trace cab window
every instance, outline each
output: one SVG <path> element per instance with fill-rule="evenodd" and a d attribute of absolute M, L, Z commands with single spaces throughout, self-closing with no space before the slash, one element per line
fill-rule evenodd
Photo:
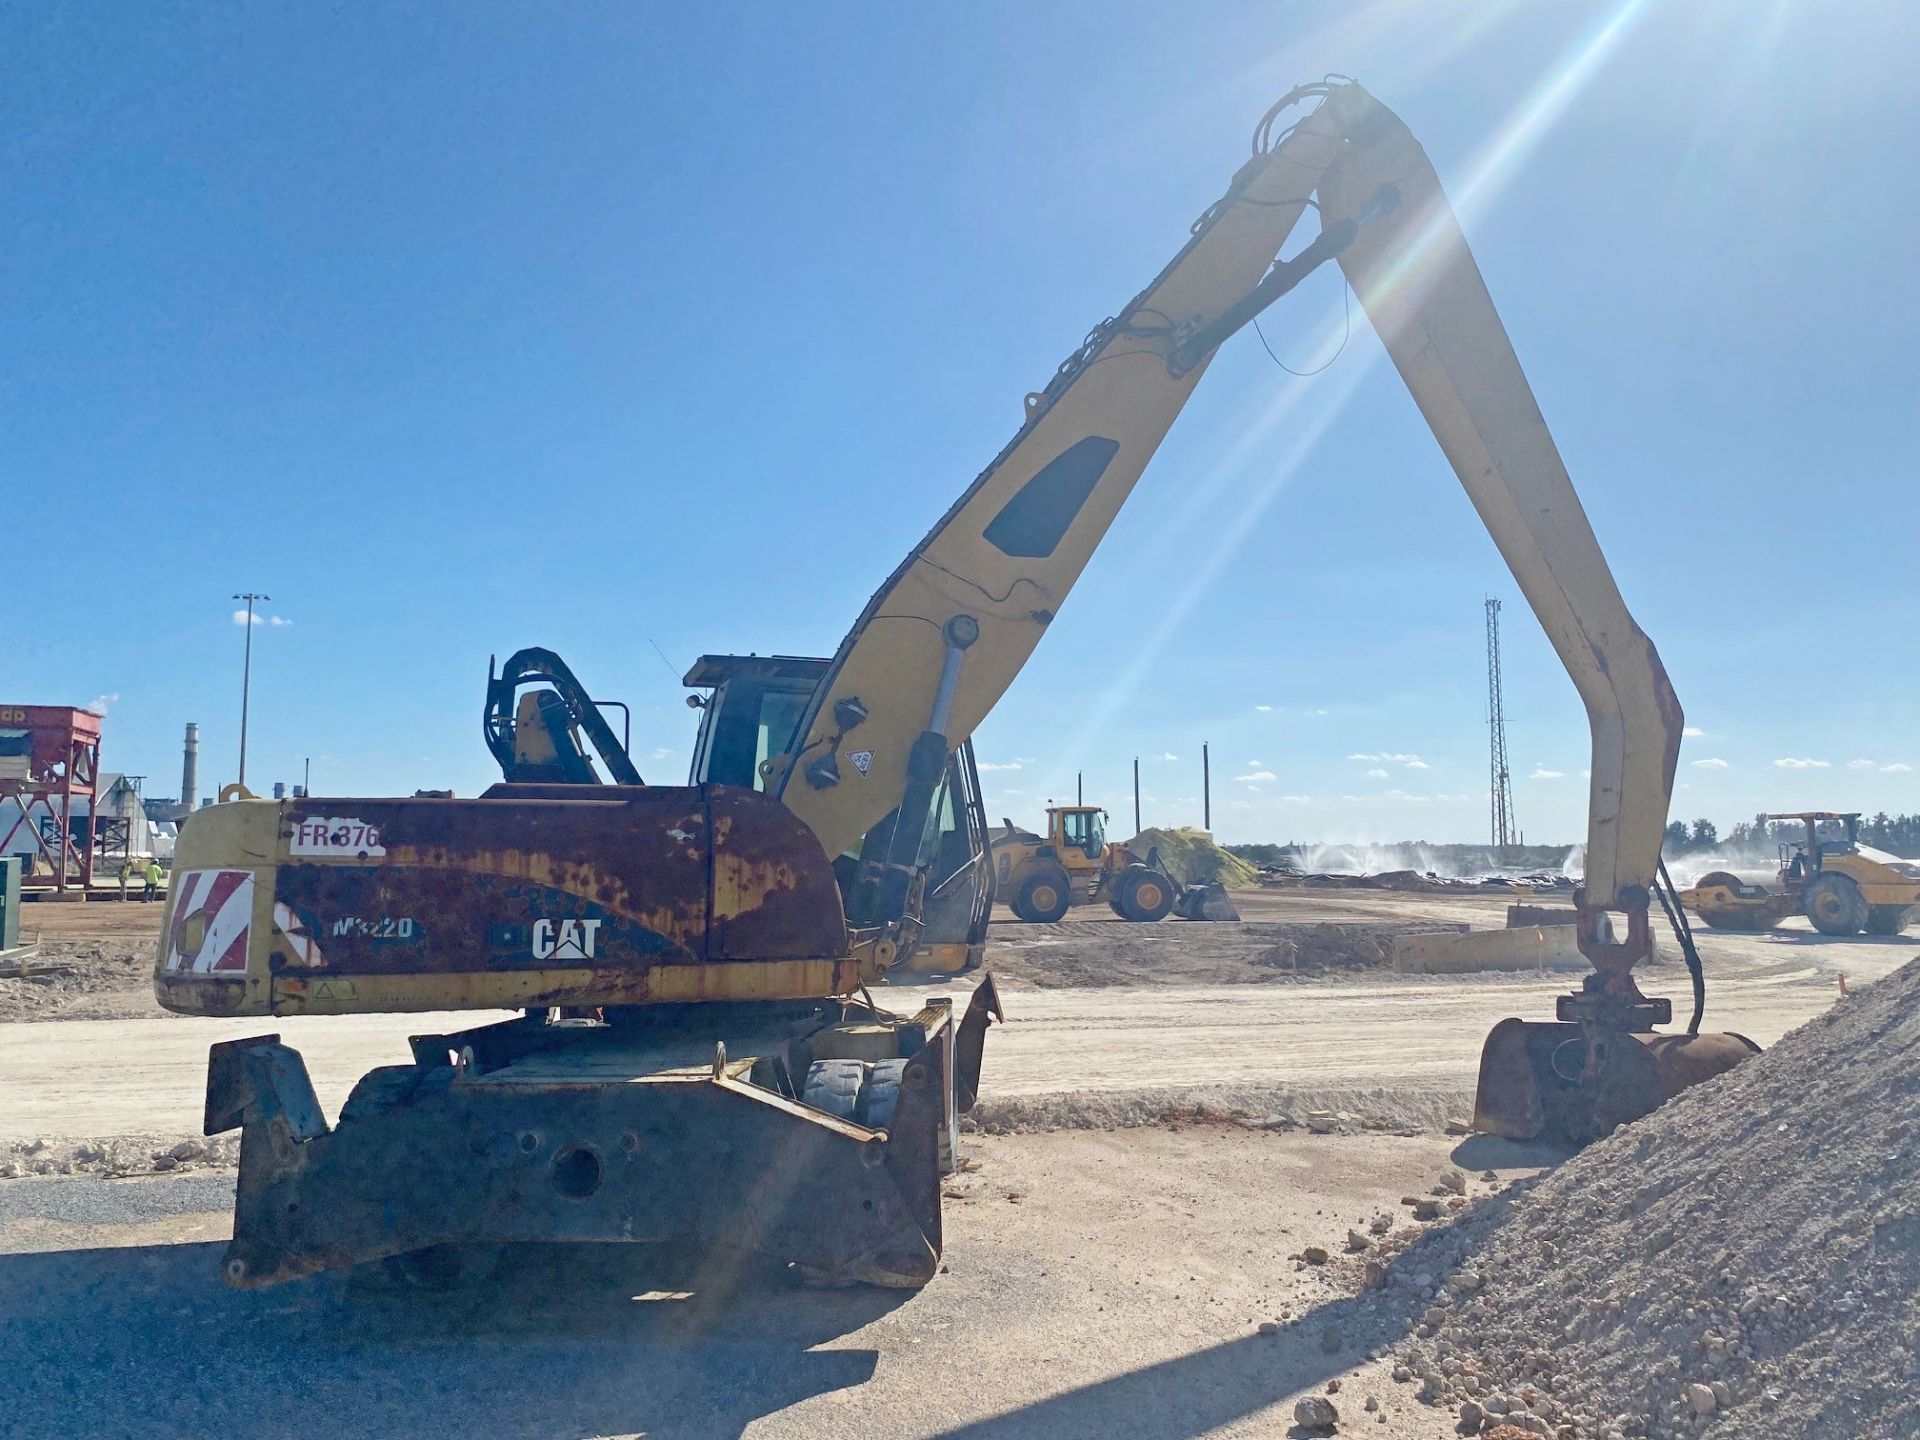
<path fill-rule="evenodd" d="M 1090 855 L 1096 854 L 1104 845 L 1103 829 L 1099 813 L 1091 811 L 1067 813 L 1062 816 L 1062 838 L 1066 845 L 1084 850 Z"/>

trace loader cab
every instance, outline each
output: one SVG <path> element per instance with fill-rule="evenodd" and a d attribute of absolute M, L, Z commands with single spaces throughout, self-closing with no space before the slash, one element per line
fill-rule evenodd
<path fill-rule="evenodd" d="M 1102 858 L 1106 843 L 1104 829 L 1105 811 L 1094 807 L 1054 807 L 1049 810 L 1049 829 L 1057 846 L 1063 849 L 1077 850 L 1092 862 Z"/>

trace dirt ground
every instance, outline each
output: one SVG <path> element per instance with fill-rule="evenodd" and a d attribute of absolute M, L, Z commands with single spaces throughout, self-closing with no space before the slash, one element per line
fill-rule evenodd
<path fill-rule="evenodd" d="M 35 951 L 27 957 L 28 973 L 24 978 L 0 978 L 0 1020 L 103 1019 L 164 1014 L 152 998 L 151 977 L 155 947 L 164 914 L 164 903 L 112 900 L 77 903 L 42 901 L 22 906 L 21 944 Z"/>
<path fill-rule="evenodd" d="M 964 1148 L 981 1168 L 957 1179 L 946 1207 L 948 1269 L 920 1294 L 802 1292 L 753 1265 L 688 1272 L 647 1253 L 517 1255 L 497 1288 L 461 1300 L 372 1301 L 327 1278 L 243 1296 L 216 1274 L 231 1199 L 233 1146 L 198 1137 L 208 1043 L 276 1031 L 303 1052 L 329 1115 L 364 1070 L 404 1058 L 406 1035 L 485 1022 L 487 1015 L 205 1020 L 164 1015 L 146 987 L 155 907 L 35 906 L 43 956 L 73 962 L 58 986 L 0 978 L 0 1096 L 0 1183 L 0 1326 L 26 1387 L 0 1414 L 0 1433 L 309 1434 L 316 1414 L 343 1437 L 457 1430 L 512 1436 L 1301 1436 L 1292 1404 L 1338 1380 L 1343 1433 L 1426 1440 L 1454 1433 L 1452 1419 L 1391 1380 L 1392 1354 L 1427 1305 L 1419 1252 L 1387 1265 L 1385 1288 L 1362 1294 L 1346 1231 L 1390 1214 L 1390 1239 L 1407 1228 L 1402 1197 L 1427 1195 L 1449 1161 L 1464 1169 L 1473 1206 L 1502 1206 L 1505 1182 L 1557 1157 L 1441 1131 L 1468 1110 L 1481 1039 L 1504 1014 L 1546 1017 L 1574 977 L 1546 972 L 1408 977 L 1359 957 L 1335 963 L 1297 943 L 1319 926 L 1339 926 L 1343 945 L 1413 926 L 1502 924 L 1505 897 L 1302 889 L 1235 895 L 1246 924 L 1129 926 L 1093 908 L 1052 927 L 995 922 L 988 963 L 1006 980 L 1007 1021 L 989 1035 L 984 1093 Z M 1764 1044 L 1832 1005 L 1844 976 L 1858 984 L 1891 972 L 1920 948 L 1914 937 L 1833 941 L 1796 924 L 1768 936 L 1704 935 L 1709 1028 L 1738 1029 Z M 964 996 L 976 976 L 892 986 L 884 1001 L 911 1010 L 926 993 Z M 1685 1008 L 1686 976 L 1671 962 L 1649 968 L 1645 984 Z M 1323 1266 L 1292 1259 L 1310 1244 L 1330 1252 Z"/>
<path fill-rule="evenodd" d="M 8 1335 L 13 1392 L 0 1418 L 0 1434 L 313 1435 L 319 1416 L 336 1439 L 433 1433 L 506 1436 L 795 1437 L 1181 1437 L 1293 1435 L 1293 1402 L 1336 1381 L 1346 1432 L 1425 1440 L 1452 1434 L 1451 1419 L 1390 1380 L 1391 1350 L 1426 1304 L 1418 1250 L 1393 1264 L 1386 1288 L 1360 1297 L 1361 1258 L 1345 1255 L 1347 1230 L 1385 1215 L 1406 1226 L 1405 1191 L 1426 1192 L 1451 1162 L 1467 1166 L 1473 1203 L 1499 1205 L 1502 1185 L 1546 1158 L 1499 1142 L 1387 1137 L 1328 1137 L 1189 1128 L 983 1138 L 962 1147 L 979 1169 L 956 1178 L 946 1209 L 946 1269 L 923 1292 L 809 1291 L 727 1256 L 691 1272 L 647 1251 L 525 1252 L 487 1289 L 452 1300 L 359 1295 L 331 1276 L 252 1293 L 228 1290 L 217 1276 L 231 1182 L 213 1175 L 121 1181 L 29 1180 L 0 1185 L 0 1334 Z M 1331 1254 L 1323 1266 L 1292 1259 L 1312 1244 Z"/>

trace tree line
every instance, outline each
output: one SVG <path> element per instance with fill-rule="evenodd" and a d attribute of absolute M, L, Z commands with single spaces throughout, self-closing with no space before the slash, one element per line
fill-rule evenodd
<path fill-rule="evenodd" d="M 1771 855 L 1782 845 L 1805 842 L 1805 826 L 1799 821 L 1768 821 L 1762 814 L 1750 821 L 1736 822 L 1723 837 L 1711 820 L 1700 818 L 1690 823 L 1675 820 L 1666 827 L 1663 849 L 1668 856 L 1680 856 L 1721 849 Z M 1920 858 L 1920 814 L 1891 816 L 1883 811 L 1871 817 L 1861 816 L 1857 837 L 1860 843 L 1905 858 Z M 1818 823 L 1819 839 L 1844 838 L 1844 825 L 1835 821 Z"/>

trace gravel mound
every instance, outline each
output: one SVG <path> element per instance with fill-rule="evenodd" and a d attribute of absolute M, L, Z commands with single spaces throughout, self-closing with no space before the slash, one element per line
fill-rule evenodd
<path fill-rule="evenodd" d="M 1093 1091 L 1007 1096 L 983 1095 L 962 1122 L 964 1128 L 994 1134 L 1029 1133 L 1069 1130 L 1107 1130 L 1182 1124 L 1228 1124 L 1266 1130 L 1309 1130 L 1319 1133 L 1434 1133 L 1471 1111 L 1472 1087 L 1303 1089 L 1298 1087 L 1213 1085 L 1200 1087 L 1168 1087 L 1128 1091 Z"/>
<path fill-rule="evenodd" d="M 0 1180 L 55 1176 L 120 1176 L 165 1173 L 204 1168 L 222 1169 L 237 1166 L 241 1136 L 236 1131 L 212 1137 L 147 1134 L 99 1137 L 87 1139 L 41 1137 L 28 1141 L 0 1141 Z"/>
<path fill-rule="evenodd" d="M 1920 1425 L 1920 959 L 1785 1037 L 1773 1050 L 1596 1144 L 1502 1206 L 1465 1218 L 1434 1246 L 1454 1270 L 1403 1360 L 1436 1400 L 1462 1407 L 1465 1433 L 1510 1422 L 1515 1410 L 1543 1423 L 1534 1433 L 1581 1437 L 1700 1436 L 1731 1440 L 1912 1440 Z"/>

